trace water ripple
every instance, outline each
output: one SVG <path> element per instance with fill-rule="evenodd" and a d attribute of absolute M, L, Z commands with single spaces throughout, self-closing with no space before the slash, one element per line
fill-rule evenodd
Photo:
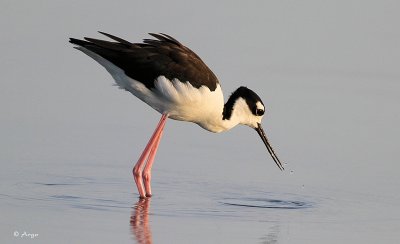
<path fill-rule="evenodd" d="M 226 198 L 221 201 L 222 204 L 231 206 L 248 207 L 255 208 L 278 209 L 302 209 L 311 208 L 313 207 L 313 203 L 304 201 L 292 200 L 275 199 L 265 198 L 244 197 L 242 198 Z"/>

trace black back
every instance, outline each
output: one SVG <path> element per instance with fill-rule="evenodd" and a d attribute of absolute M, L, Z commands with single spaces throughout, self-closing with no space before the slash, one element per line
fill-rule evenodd
<path fill-rule="evenodd" d="M 154 88 L 154 82 L 156 78 L 162 75 L 171 80 L 175 78 L 183 82 L 189 81 L 194 87 L 198 88 L 204 85 L 208 87 L 211 91 L 215 90 L 218 83 L 217 77 L 195 53 L 170 36 L 165 34 L 149 34 L 157 39 L 146 39 L 141 43 L 132 43 L 107 33 L 99 32 L 117 42 L 107 41 L 85 37 L 84 40 L 70 38 L 70 42 L 83 47 L 101 56 L 123 70 L 127 76 L 142 83 L 149 89 Z"/>

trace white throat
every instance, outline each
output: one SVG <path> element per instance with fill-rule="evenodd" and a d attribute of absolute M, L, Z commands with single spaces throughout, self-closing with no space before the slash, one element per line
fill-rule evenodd
<path fill-rule="evenodd" d="M 256 116 L 252 114 L 247 103 L 245 99 L 239 98 L 235 101 L 230 118 L 223 119 L 222 111 L 217 115 L 216 113 L 212 118 L 212 120 L 208 120 L 204 123 L 200 122 L 196 122 L 203 128 L 213 132 L 221 132 L 226 131 L 234 127 L 239 124 L 247 125 L 255 129 L 258 125 L 258 123 L 261 123 L 262 116 Z M 221 111 L 224 109 L 220 109 L 217 111 Z"/>

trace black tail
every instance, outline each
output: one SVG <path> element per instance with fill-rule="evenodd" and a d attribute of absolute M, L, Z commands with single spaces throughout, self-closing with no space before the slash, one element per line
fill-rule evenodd
<path fill-rule="evenodd" d="M 110 34 L 99 31 L 99 33 L 100 33 L 108 37 L 113 40 L 117 41 L 118 42 L 113 42 L 109 41 L 96 39 L 92 38 L 84 37 L 84 40 L 77 39 L 73 38 L 70 38 L 69 42 L 76 45 L 88 48 L 89 49 L 94 48 L 92 47 L 97 47 L 114 50 L 121 50 L 121 48 L 130 48 L 133 44 L 121 38 L 114 36 Z"/>
<path fill-rule="evenodd" d="M 80 46 L 84 46 L 82 47 L 89 45 L 90 43 L 90 42 L 78 39 L 72 38 L 70 38 L 69 41 L 70 43 Z"/>

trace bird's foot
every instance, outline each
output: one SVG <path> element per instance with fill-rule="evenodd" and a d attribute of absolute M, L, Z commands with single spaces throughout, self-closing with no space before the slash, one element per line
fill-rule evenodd
<path fill-rule="evenodd" d="M 152 194 L 147 194 L 146 192 L 145 196 L 139 195 L 139 199 L 144 199 L 153 197 L 152 196 Z"/>

